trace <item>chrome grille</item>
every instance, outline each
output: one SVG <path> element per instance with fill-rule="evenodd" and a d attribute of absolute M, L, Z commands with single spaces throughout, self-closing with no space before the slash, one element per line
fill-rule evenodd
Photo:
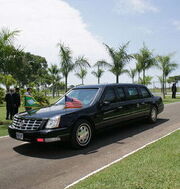
<path fill-rule="evenodd" d="M 14 116 L 13 122 L 11 126 L 16 129 L 21 130 L 38 130 L 42 123 L 42 120 L 25 119 L 15 116 Z"/>

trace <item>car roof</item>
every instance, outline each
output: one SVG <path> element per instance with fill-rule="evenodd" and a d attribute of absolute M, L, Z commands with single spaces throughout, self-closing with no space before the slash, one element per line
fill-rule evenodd
<path fill-rule="evenodd" d="M 140 84 L 125 83 L 121 83 L 115 84 L 117 83 L 112 83 L 110 84 L 103 84 L 89 85 L 81 85 L 74 87 L 74 89 L 78 89 L 79 87 L 79 89 L 90 88 L 104 88 L 110 86 L 114 86 L 112 87 L 119 86 L 139 86 L 144 87 L 144 85 Z"/>

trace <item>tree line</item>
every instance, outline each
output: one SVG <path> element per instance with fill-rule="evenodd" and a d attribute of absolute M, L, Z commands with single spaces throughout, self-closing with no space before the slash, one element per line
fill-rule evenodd
<path fill-rule="evenodd" d="M 162 85 L 163 98 L 165 96 L 165 90 L 169 74 L 173 72 L 178 66 L 178 64 L 172 61 L 173 54 L 164 55 L 154 55 L 153 50 L 150 50 L 144 43 L 142 48 L 137 53 L 131 54 L 128 53 L 128 48 L 129 42 L 120 46 L 116 49 L 104 43 L 104 45 L 111 59 L 111 63 L 103 59 L 98 61 L 91 67 L 88 59 L 84 56 L 80 56 L 76 58 L 73 57 L 71 48 L 62 43 L 58 43 L 57 47 L 59 51 L 60 62 L 59 65 L 54 64 L 49 66 L 45 58 L 25 51 L 19 45 L 18 47 L 14 45 L 14 41 L 20 33 L 20 31 L 11 31 L 5 27 L 0 30 L 0 84 L 4 85 L 7 91 L 13 85 L 21 88 L 30 87 L 35 87 L 39 91 L 44 91 L 45 95 L 46 95 L 48 89 L 52 91 L 53 98 L 58 91 L 63 89 L 68 90 L 68 84 L 69 74 L 75 71 L 75 75 L 81 80 L 81 84 L 84 84 L 84 80 L 88 72 L 88 68 L 92 67 L 93 69 L 92 73 L 97 79 L 98 84 L 102 76 L 106 71 L 110 71 L 115 77 L 116 83 L 120 83 L 119 78 L 122 74 L 127 74 L 132 79 L 132 83 L 139 83 L 147 85 L 151 83 L 152 76 L 147 75 L 147 70 L 153 67 L 157 68 L 161 71 L 161 75 L 157 77 Z M 131 60 L 135 60 L 135 68 L 131 68 L 127 69 L 127 66 Z M 137 80 L 134 79 L 137 75 Z"/>

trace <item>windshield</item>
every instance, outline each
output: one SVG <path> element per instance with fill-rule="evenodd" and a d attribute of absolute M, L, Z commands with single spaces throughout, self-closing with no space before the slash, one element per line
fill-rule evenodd
<path fill-rule="evenodd" d="M 79 100 L 80 100 L 83 105 L 84 106 L 86 106 L 90 105 L 90 104 L 93 100 L 94 99 L 96 94 L 97 94 L 98 89 L 75 89 L 71 90 L 68 94 L 65 95 L 71 98 L 75 98 Z M 56 101 L 56 105 L 64 105 L 65 103 L 65 97 L 61 98 L 57 103 Z"/>

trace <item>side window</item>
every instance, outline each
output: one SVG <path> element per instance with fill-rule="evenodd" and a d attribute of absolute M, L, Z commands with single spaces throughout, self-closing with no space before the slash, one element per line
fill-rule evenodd
<path fill-rule="evenodd" d="M 119 87 L 117 87 L 117 92 L 120 99 L 121 100 L 125 100 L 125 94 L 123 88 Z"/>
<path fill-rule="evenodd" d="M 146 88 L 142 87 L 141 86 L 140 90 L 142 94 L 143 98 L 147 98 L 151 97 L 150 93 L 148 92 Z"/>
<path fill-rule="evenodd" d="M 128 99 L 131 99 L 129 100 L 134 99 L 138 99 L 139 97 L 137 88 L 133 87 L 129 87 L 127 88 L 128 94 Z"/>
<path fill-rule="evenodd" d="M 110 88 L 105 91 L 104 101 L 113 102 L 115 101 L 116 97 L 115 93 L 113 88 Z"/>

